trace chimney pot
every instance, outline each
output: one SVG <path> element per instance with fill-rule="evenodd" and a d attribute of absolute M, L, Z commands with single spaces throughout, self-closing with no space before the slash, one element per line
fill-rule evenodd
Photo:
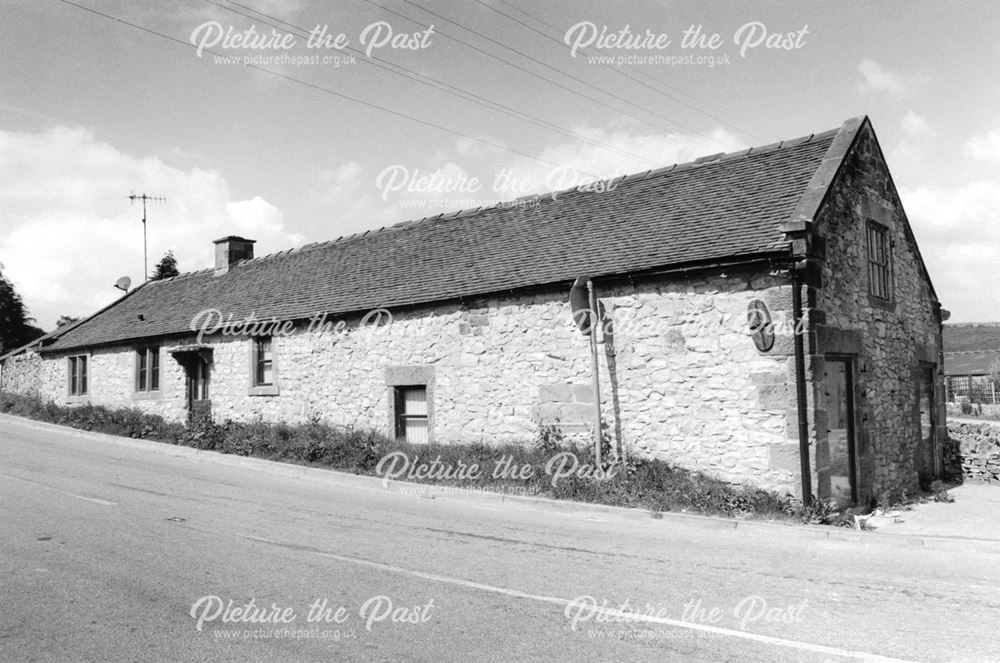
<path fill-rule="evenodd" d="M 256 241 L 237 236 L 228 236 L 213 241 L 215 248 L 215 276 L 225 275 L 233 264 L 241 260 L 248 260 L 254 258 L 253 245 Z"/>

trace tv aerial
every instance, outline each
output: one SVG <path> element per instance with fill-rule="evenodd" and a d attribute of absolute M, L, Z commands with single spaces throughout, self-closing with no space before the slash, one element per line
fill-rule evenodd
<path fill-rule="evenodd" d="M 144 281 L 148 279 L 147 240 L 146 224 L 147 220 L 147 201 L 166 201 L 166 197 L 160 197 L 150 196 L 145 193 L 139 194 L 133 193 L 126 197 L 134 203 L 141 200 L 143 207 L 143 215 L 141 220 L 143 225 L 144 255 Z"/>

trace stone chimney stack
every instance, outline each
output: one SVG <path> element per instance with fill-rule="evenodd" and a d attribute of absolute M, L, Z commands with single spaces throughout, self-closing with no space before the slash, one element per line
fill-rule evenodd
<path fill-rule="evenodd" d="M 215 247 L 215 276 L 220 276 L 226 274 L 233 263 L 246 259 L 254 258 L 253 245 L 256 241 L 236 236 L 228 236 L 214 241 Z"/>

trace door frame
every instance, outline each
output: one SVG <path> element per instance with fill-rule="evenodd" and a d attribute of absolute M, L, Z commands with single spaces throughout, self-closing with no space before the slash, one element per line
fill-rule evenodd
<path fill-rule="evenodd" d="M 916 386 L 917 394 L 917 402 L 918 428 L 922 423 L 919 418 L 921 406 L 921 396 L 925 380 L 928 387 L 929 399 L 930 440 L 930 463 L 931 481 L 943 477 L 943 462 L 941 446 L 938 439 L 937 422 L 938 391 L 936 378 L 938 366 L 935 362 L 919 361 L 918 366 L 918 378 Z M 917 440 L 918 446 L 923 444 L 922 429 Z"/>
<path fill-rule="evenodd" d="M 206 414 L 211 417 L 210 379 L 212 362 L 211 348 L 197 348 L 185 347 L 173 350 L 172 355 L 181 367 L 184 375 L 184 404 L 188 421 L 192 420 L 196 414 Z M 201 395 L 208 395 L 208 398 L 195 399 L 194 396 L 199 392 L 196 383 L 199 379 L 199 371 L 203 385 Z"/>
<path fill-rule="evenodd" d="M 860 489 L 860 478 L 858 456 L 858 440 L 856 384 L 857 363 L 858 359 L 857 355 L 838 353 L 824 354 L 824 365 L 833 362 L 843 363 L 845 367 L 847 423 L 848 459 L 848 468 L 850 483 L 851 500 L 852 504 L 858 504 Z M 825 409 L 829 414 L 829 407 Z"/>

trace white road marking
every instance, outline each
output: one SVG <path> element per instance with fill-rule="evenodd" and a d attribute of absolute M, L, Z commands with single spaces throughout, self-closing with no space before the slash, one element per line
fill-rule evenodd
<path fill-rule="evenodd" d="M 98 498 L 88 497 L 75 494 L 64 491 L 60 491 L 71 497 L 87 501 L 106 506 L 116 506 L 116 503 Z"/>
<path fill-rule="evenodd" d="M 595 611 L 607 616 L 635 622 L 639 621 L 698 631 L 817 653 L 884 663 L 913 663 L 905 659 L 900 659 L 864 652 L 757 634 L 743 631 L 655 616 L 650 616 L 597 607 Z M 513 589 L 430 573 L 358 558 L 339 555 L 304 546 L 252 536 L 244 536 L 250 540 L 300 550 L 340 561 L 402 574 L 418 578 L 509 596 L 558 605 L 565 607 L 572 603 L 571 599 L 535 594 Z"/>
<path fill-rule="evenodd" d="M 0 477 L 11 479 L 50 489 L 68 496 L 78 499 L 87 501 L 105 506 L 117 506 L 117 503 L 98 498 L 82 496 L 69 492 L 48 484 L 16 476 L 0 473 Z"/>

